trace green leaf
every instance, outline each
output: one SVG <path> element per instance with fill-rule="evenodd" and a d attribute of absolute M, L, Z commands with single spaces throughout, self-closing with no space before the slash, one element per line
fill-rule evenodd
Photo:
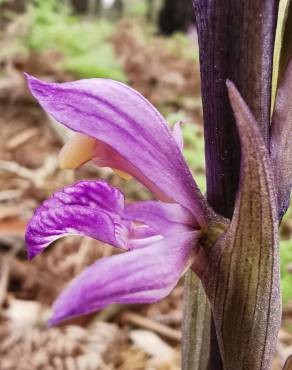
<path fill-rule="evenodd" d="M 280 243 L 280 263 L 281 277 L 281 281 L 282 301 L 285 306 L 286 305 L 292 302 L 292 276 L 291 272 L 292 250 L 292 240 L 282 240 Z"/>
<path fill-rule="evenodd" d="M 228 82 L 228 91 L 236 122 L 241 144 L 241 162 L 240 185 L 236 200 L 234 213 L 230 226 L 227 231 L 218 241 L 213 248 L 210 255 L 210 268 L 203 281 L 212 306 L 215 324 L 221 353 L 225 370 L 239 370 L 248 369 L 257 370 L 270 369 L 280 324 L 281 312 L 280 301 L 279 262 L 278 237 L 278 218 L 269 156 L 255 120 L 246 104 L 233 84 Z"/>

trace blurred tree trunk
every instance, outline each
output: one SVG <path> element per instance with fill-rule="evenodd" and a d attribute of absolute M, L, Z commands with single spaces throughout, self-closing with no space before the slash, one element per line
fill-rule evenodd
<path fill-rule="evenodd" d="M 63 3 L 68 7 L 69 7 L 71 10 L 72 6 L 71 0 L 63 0 Z"/>
<path fill-rule="evenodd" d="M 88 0 L 87 7 L 87 14 L 90 16 L 95 16 L 100 13 L 102 5 L 101 2 L 101 0 Z"/>
<path fill-rule="evenodd" d="M 3 11 L 7 10 L 12 11 L 18 13 L 22 13 L 25 11 L 27 4 L 30 1 L 24 0 L 11 0 L 9 1 L 4 1 L 2 4 L 0 0 L 0 11 L 2 16 Z"/>
<path fill-rule="evenodd" d="M 113 17 L 116 19 L 122 17 L 124 8 L 123 0 L 115 0 L 114 4 L 113 5 L 111 10 L 112 12 Z"/>
<path fill-rule="evenodd" d="M 65 0 L 68 2 L 70 1 L 72 9 L 76 12 L 90 15 L 94 16 L 100 13 L 102 6 L 102 1 L 100 0 Z"/>
<path fill-rule="evenodd" d="M 195 14 L 192 2 L 192 0 L 164 0 L 164 4 L 160 12 L 159 17 L 159 29 L 162 34 L 170 35 L 177 31 L 181 31 L 186 32 L 191 26 L 195 24 Z"/>
<path fill-rule="evenodd" d="M 74 10 L 75 11 L 79 13 L 86 13 L 88 8 L 87 3 L 87 1 L 81 0 L 71 0 L 72 7 Z"/>
<path fill-rule="evenodd" d="M 153 17 L 153 16 L 154 0 L 147 0 L 147 19 L 150 23 L 152 21 Z"/>
<path fill-rule="evenodd" d="M 162 7 L 163 1 L 164 0 L 147 0 L 146 5 L 147 3 L 147 11 L 146 15 L 147 19 L 150 23 L 157 24 L 158 22 L 159 15 Z"/>

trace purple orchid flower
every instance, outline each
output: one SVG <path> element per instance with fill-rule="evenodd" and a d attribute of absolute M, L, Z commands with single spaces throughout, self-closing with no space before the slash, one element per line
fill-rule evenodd
<path fill-rule="evenodd" d="M 121 83 L 104 79 L 93 79 L 64 83 L 46 83 L 27 75 L 29 89 L 44 109 L 59 122 L 79 134 L 63 148 L 60 157 L 62 166 L 74 168 L 91 159 L 98 165 L 111 167 L 134 177 L 147 187 L 159 200 L 143 201 L 125 205 L 123 193 L 103 181 L 82 181 L 57 191 L 37 209 L 27 228 L 26 239 L 29 258 L 34 257 L 56 239 L 69 234 L 85 235 L 122 249 L 128 252 L 100 259 L 78 276 L 59 297 L 54 304 L 54 312 L 50 323 L 55 324 L 61 320 L 101 309 L 111 303 L 149 303 L 158 301 L 170 293 L 183 273 L 191 266 L 199 276 L 203 273 L 207 258 L 199 245 L 199 240 L 210 221 L 219 220 L 210 209 L 195 182 L 181 152 L 182 140 L 179 123 L 172 132 L 158 111 L 138 92 Z"/>

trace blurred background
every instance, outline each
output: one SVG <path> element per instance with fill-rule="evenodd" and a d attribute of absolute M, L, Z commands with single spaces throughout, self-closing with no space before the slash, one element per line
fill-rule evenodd
<path fill-rule="evenodd" d="M 23 75 L 23 70 L 48 81 L 68 81 L 81 78 L 104 77 L 125 82 L 139 91 L 157 107 L 171 125 L 180 120 L 184 121 L 185 156 L 201 189 L 205 192 L 204 153 L 198 51 L 194 13 L 191 0 L 15 0 L 0 0 L 0 258 L 0 370 L 171 370 L 180 370 L 180 330 L 182 319 L 182 281 L 167 299 L 154 305 L 111 306 L 95 314 L 72 320 L 65 325 L 48 329 L 46 325 L 52 303 L 70 280 L 98 258 L 116 253 L 112 248 L 86 238 L 77 237 L 61 239 L 31 263 L 26 261 L 24 238 L 25 227 L 35 208 L 54 191 L 79 179 L 105 179 L 124 191 L 128 200 L 147 199 L 151 194 L 134 180 L 125 181 L 116 176 L 110 169 L 98 169 L 89 163 L 75 171 L 58 169 L 58 153 L 69 134 L 49 119 L 36 103 L 27 90 Z M 278 350 L 274 369 L 280 369 L 279 365 L 292 351 L 292 209 L 286 215 L 281 227 L 281 263 L 283 302 L 283 324 L 279 335 Z"/>

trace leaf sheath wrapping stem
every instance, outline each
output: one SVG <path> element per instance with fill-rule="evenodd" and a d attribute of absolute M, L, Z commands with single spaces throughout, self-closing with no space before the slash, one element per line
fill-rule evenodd
<path fill-rule="evenodd" d="M 210 305 L 200 281 L 193 271 L 187 271 L 185 278 L 184 316 L 183 331 L 183 341 L 184 339 L 182 357 L 182 369 L 194 369 L 207 370 L 209 361 L 210 333 L 210 317 L 211 319 Z"/>
<path fill-rule="evenodd" d="M 286 70 L 278 89 L 273 117 L 272 121 L 270 146 L 271 158 L 273 166 L 277 196 L 279 218 L 281 219 L 289 205 L 290 196 L 292 184 L 292 60 L 291 60 Z"/>
<path fill-rule="evenodd" d="M 211 302 L 219 344 L 225 370 L 266 370 L 270 369 L 281 318 L 279 279 L 278 230 L 278 217 L 269 157 L 268 153 L 259 131 L 255 120 L 249 109 L 233 84 L 228 81 L 229 96 L 236 120 L 241 146 L 241 162 L 240 185 L 236 200 L 233 219 L 227 232 L 217 242 L 210 254 L 210 268 L 203 280 L 206 291 Z"/>

